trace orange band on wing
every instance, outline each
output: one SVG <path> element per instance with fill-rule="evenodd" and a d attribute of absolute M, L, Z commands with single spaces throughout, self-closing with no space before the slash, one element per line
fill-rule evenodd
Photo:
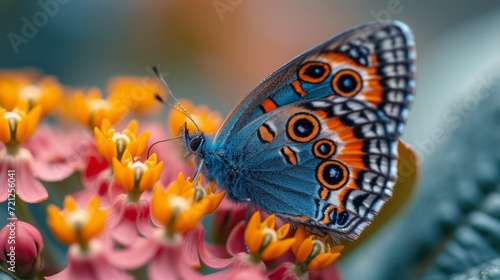
<path fill-rule="evenodd" d="M 303 90 L 303 89 L 301 85 L 300 81 L 296 80 L 292 82 L 291 85 L 295 93 L 296 93 L 302 97 L 303 97 L 308 94 Z"/>
<path fill-rule="evenodd" d="M 267 98 L 263 100 L 260 105 L 260 109 L 265 113 L 267 113 L 277 108 L 278 106 L 271 98 Z"/>

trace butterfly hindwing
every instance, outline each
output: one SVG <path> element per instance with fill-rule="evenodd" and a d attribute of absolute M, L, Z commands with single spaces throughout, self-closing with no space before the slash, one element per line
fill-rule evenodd
<path fill-rule="evenodd" d="M 346 238 L 355 239 L 366 225 L 371 222 L 384 202 L 391 196 L 396 174 L 395 166 L 397 137 L 386 129 L 388 119 L 379 115 L 375 109 L 358 100 L 337 97 L 332 99 L 319 99 L 311 101 L 303 101 L 281 107 L 267 115 L 252 122 L 235 134 L 228 149 L 229 153 L 225 157 L 241 162 L 240 178 L 238 192 L 248 198 L 261 209 L 298 223 L 313 231 L 323 234 L 330 233 L 338 239 Z"/>

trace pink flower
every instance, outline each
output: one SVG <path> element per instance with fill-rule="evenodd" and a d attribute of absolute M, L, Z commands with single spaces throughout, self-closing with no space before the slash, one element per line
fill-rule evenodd
<path fill-rule="evenodd" d="M 96 147 L 93 143 L 84 155 L 82 155 L 82 184 L 84 188 L 83 190 L 75 194 L 76 200 L 83 202 L 96 195 L 100 197 L 102 206 L 109 206 L 111 203 L 108 193 L 109 187 L 113 179 L 113 177 L 110 165 L 98 152 Z"/>
<path fill-rule="evenodd" d="M 116 251 L 112 253 L 113 257 L 111 260 L 114 266 L 129 270 L 138 268 L 148 263 L 148 279 L 168 280 L 185 279 L 204 279 L 204 277 L 192 268 L 200 265 L 188 257 L 187 248 L 191 248 L 183 235 L 177 234 L 171 237 L 167 236 L 165 229 L 158 229 L 147 238 L 138 238 L 131 246 L 124 250 Z M 195 243 L 203 242 L 203 236 L 197 235 L 198 239 Z M 187 235 L 195 233 L 196 229 L 187 233 Z"/>
<path fill-rule="evenodd" d="M 111 237 L 120 244 L 127 246 L 133 244 L 137 239 L 140 233 L 144 235 L 148 234 L 152 227 L 149 225 L 150 205 L 149 201 L 141 197 L 138 202 L 130 202 L 125 194 L 122 194 L 113 199 L 107 224 Z"/>
<path fill-rule="evenodd" d="M 207 275 L 204 279 L 214 279 L 212 280 L 223 279 L 233 280 L 242 279 L 263 280 L 268 279 L 267 274 L 266 267 L 263 262 L 256 264 L 248 261 L 248 255 L 245 253 L 240 253 L 235 255 L 230 267 L 228 269 L 218 272 Z"/>
<path fill-rule="evenodd" d="M 219 206 L 215 212 L 213 224 L 214 226 L 212 227 L 211 234 L 213 240 L 217 244 L 225 245 L 228 239 L 229 235 L 232 231 L 239 223 L 245 219 L 247 208 L 247 204 L 236 204 L 228 199 L 224 199 Z M 241 239 L 241 240 L 243 244 L 243 239 Z"/>
<path fill-rule="evenodd" d="M 100 242 L 96 240 L 94 240 L 89 243 L 88 251 L 82 252 L 78 244 L 71 245 L 69 249 L 68 258 L 68 265 L 60 272 L 52 276 L 46 277 L 47 280 L 64 280 L 71 279 L 94 280 L 125 279 L 123 280 L 133 279 L 133 277 L 126 273 L 124 271 L 113 266 L 110 261 L 113 256 L 110 256 L 111 248 L 104 248 Z"/>
<path fill-rule="evenodd" d="M 8 154 L 6 149 L 0 150 L 0 178 L 1 182 L 7 182 L 10 177 L 14 178 L 14 184 L 17 194 L 21 200 L 30 203 L 37 203 L 47 199 L 48 195 L 47 191 L 41 182 L 35 178 L 34 165 L 35 165 L 32 154 L 29 150 L 23 148 L 19 148 L 17 153 L 13 155 Z M 8 188 L 8 184 L 2 183 L 0 186 L 0 202 L 6 201 L 9 193 Z M 9 170 L 14 170 L 14 172 L 9 172 Z"/>
<path fill-rule="evenodd" d="M 82 168 L 84 163 L 84 157 L 91 149 L 93 145 L 93 138 L 87 131 L 82 129 L 78 130 L 62 130 L 42 123 L 35 132 L 27 141 L 23 143 L 23 147 L 31 151 L 35 160 L 34 171 L 39 179 L 50 182 L 63 180 L 70 176 L 73 172 Z"/>
<path fill-rule="evenodd" d="M 0 243 L 1 249 L 0 259 L 4 264 L 5 268 L 10 272 L 22 278 L 29 278 L 34 276 L 42 267 L 43 263 L 41 259 L 41 252 L 44 246 L 43 240 L 41 234 L 36 228 L 29 224 L 18 220 L 11 220 L 0 232 Z"/>

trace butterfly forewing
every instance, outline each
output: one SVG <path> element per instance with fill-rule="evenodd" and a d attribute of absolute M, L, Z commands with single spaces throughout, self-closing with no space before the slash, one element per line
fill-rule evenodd
<path fill-rule="evenodd" d="M 233 131 L 237 131 L 256 118 L 281 106 L 303 100 L 326 97 L 332 95 L 355 98 L 362 100 L 375 107 L 390 119 L 389 129 L 401 134 L 408 111 L 408 107 L 413 98 L 415 65 L 415 55 L 413 35 L 410 30 L 403 22 L 390 22 L 388 23 L 374 23 L 351 29 L 323 43 L 294 59 L 279 69 L 268 77 L 245 97 L 229 116 L 219 130 L 215 138 L 218 141 L 226 141 Z"/>

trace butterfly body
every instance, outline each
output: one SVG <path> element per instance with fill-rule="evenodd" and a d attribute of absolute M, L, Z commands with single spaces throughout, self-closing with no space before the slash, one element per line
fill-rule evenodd
<path fill-rule="evenodd" d="M 397 142 L 402 132 L 413 95 L 414 55 L 412 34 L 403 23 L 393 23 L 366 25 L 346 32 L 324 43 L 289 62 L 266 79 L 244 99 L 229 116 L 216 135 L 207 137 L 200 133 L 191 136 L 186 130 L 185 139 L 189 151 L 193 154 L 201 172 L 227 192 L 228 197 L 237 201 L 249 201 L 260 209 L 299 224 L 316 233 L 329 234 L 338 239 L 355 239 L 374 218 L 384 203 L 391 197 L 396 178 Z"/>

